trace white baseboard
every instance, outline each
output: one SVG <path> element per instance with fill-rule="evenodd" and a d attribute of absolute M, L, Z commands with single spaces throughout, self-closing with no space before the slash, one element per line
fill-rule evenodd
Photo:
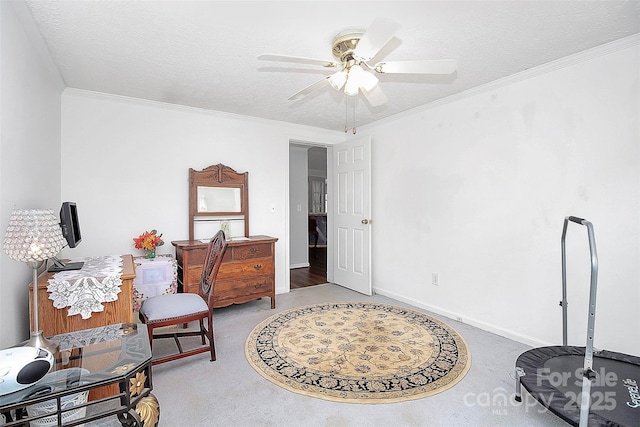
<path fill-rule="evenodd" d="M 512 331 L 495 325 L 467 317 L 462 314 L 443 309 L 439 307 L 421 303 L 421 302 L 387 290 L 373 288 L 374 293 L 388 297 L 420 308 L 443 316 L 462 323 L 467 324 L 503 337 L 535 347 L 555 345 L 554 344 Z"/>
<path fill-rule="evenodd" d="M 311 265 L 308 262 L 307 263 L 293 264 L 290 265 L 290 269 L 303 268 L 309 267 Z"/>

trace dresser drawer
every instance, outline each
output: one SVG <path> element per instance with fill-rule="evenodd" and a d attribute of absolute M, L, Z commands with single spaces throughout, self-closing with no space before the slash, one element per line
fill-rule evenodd
<path fill-rule="evenodd" d="M 246 299 L 247 300 L 253 299 L 255 295 L 262 296 L 266 296 L 273 292 L 274 286 L 272 278 L 268 276 L 264 276 L 251 279 L 245 279 L 229 281 L 216 281 L 214 292 L 214 305 L 221 306 L 230 305 L 231 302 L 239 302 Z"/>
<path fill-rule="evenodd" d="M 275 271 L 272 258 L 257 258 L 248 260 L 233 262 L 228 262 L 221 265 L 217 275 L 217 281 L 234 280 L 247 277 L 265 276 L 273 275 Z M 202 266 L 188 268 L 186 280 L 182 283 L 188 289 L 184 292 L 190 292 L 192 288 L 197 290 L 200 280 L 202 272 Z"/>
<path fill-rule="evenodd" d="M 225 255 L 225 262 L 229 256 L 230 260 L 236 261 L 257 258 L 272 257 L 272 244 L 268 243 L 263 244 L 256 244 L 247 246 L 231 247 L 227 249 L 229 249 Z"/>
<path fill-rule="evenodd" d="M 257 258 L 272 257 L 272 245 L 268 243 L 260 244 L 248 245 L 236 247 L 232 246 L 228 246 L 223 259 L 223 263 L 234 261 L 238 261 Z M 198 265 L 202 266 L 204 263 L 207 249 L 206 245 L 197 249 L 187 251 L 189 253 L 182 255 L 188 257 L 187 265 Z M 179 259 L 179 263 L 183 264 L 182 259 Z"/>
<path fill-rule="evenodd" d="M 274 274 L 274 266 L 272 258 L 255 258 L 242 261 L 235 261 L 227 263 L 223 263 L 218 271 L 217 278 L 218 281 L 239 279 L 240 278 L 251 277 Z"/>

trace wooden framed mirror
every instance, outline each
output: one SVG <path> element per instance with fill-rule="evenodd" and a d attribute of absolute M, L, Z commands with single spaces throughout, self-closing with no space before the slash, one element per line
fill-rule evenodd
<path fill-rule="evenodd" d="M 207 239 L 218 231 L 224 222 L 230 227 L 231 237 L 249 236 L 248 176 L 248 172 L 239 173 L 224 164 L 216 164 L 199 171 L 189 168 L 189 240 Z"/>

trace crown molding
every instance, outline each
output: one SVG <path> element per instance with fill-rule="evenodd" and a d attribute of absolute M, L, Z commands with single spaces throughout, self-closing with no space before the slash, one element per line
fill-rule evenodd
<path fill-rule="evenodd" d="M 252 122 L 265 125 L 276 126 L 282 129 L 286 129 L 291 135 L 291 139 L 305 140 L 305 136 L 294 136 L 297 135 L 307 135 L 310 131 L 312 135 L 311 140 L 320 138 L 328 144 L 333 144 L 342 140 L 342 132 L 328 129 L 293 123 L 239 114 L 184 105 L 114 94 L 70 87 L 66 87 L 63 92 L 63 95 L 67 94 L 75 96 L 79 96 L 92 99 L 99 99 L 120 102 L 132 105 L 142 105 L 166 110 L 177 111 L 182 111 L 197 114 L 201 114 L 224 119 L 239 120 L 246 122 Z"/>

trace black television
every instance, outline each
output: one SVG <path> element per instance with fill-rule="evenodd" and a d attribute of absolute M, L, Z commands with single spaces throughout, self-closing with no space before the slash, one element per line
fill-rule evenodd
<path fill-rule="evenodd" d="M 79 224 L 77 206 L 75 202 L 63 202 L 60 211 L 60 225 L 63 237 L 65 238 L 69 247 L 74 249 L 81 241 L 81 233 Z M 55 272 L 81 269 L 84 264 L 83 262 L 64 262 L 55 257 L 52 258 L 53 264 L 48 270 L 50 272 Z"/>
<path fill-rule="evenodd" d="M 69 248 L 75 248 L 81 241 L 81 233 L 78 218 L 77 206 L 75 202 L 63 202 L 60 212 L 60 224 L 63 236 L 67 240 Z"/>

